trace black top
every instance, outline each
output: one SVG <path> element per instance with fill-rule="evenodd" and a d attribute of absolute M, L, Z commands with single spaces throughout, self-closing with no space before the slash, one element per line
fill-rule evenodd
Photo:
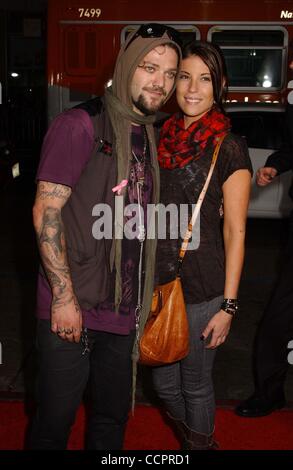
<path fill-rule="evenodd" d="M 286 126 L 285 133 L 285 141 L 281 148 L 277 151 L 270 155 L 267 160 L 265 166 L 275 168 L 278 172 L 280 174 L 293 169 L 293 105 L 288 104 L 286 108 L 286 113 L 285 122 Z"/>
<path fill-rule="evenodd" d="M 240 169 L 248 169 L 252 174 L 252 168 L 246 143 L 241 137 L 229 133 L 222 144 L 211 181 L 200 211 L 200 239 L 198 248 L 186 252 L 183 262 L 181 274 L 184 294 L 186 303 L 199 303 L 213 299 L 219 295 L 223 294 L 225 277 L 224 262 L 224 251 L 221 224 L 221 208 L 223 195 L 222 188 L 223 184 L 231 174 Z M 183 168 L 178 168 L 171 170 L 161 169 L 161 201 L 165 206 L 173 202 L 177 207 L 181 204 L 188 204 L 191 215 L 191 204 L 195 204 L 204 184 L 209 170 L 214 149 L 212 144 L 207 144 L 205 155 L 197 160 L 191 162 Z M 156 279 L 157 284 L 165 283 L 175 278 L 177 266 L 178 252 L 183 238 L 170 239 L 170 226 L 167 225 L 167 239 L 158 239 Z M 174 222 L 172 229 L 174 234 Z"/>

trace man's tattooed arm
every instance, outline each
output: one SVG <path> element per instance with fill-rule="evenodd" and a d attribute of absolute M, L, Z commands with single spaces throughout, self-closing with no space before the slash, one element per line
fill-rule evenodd
<path fill-rule="evenodd" d="M 61 210 L 71 193 L 71 189 L 67 186 L 40 181 L 38 185 L 36 199 L 33 212 L 34 216 L 34 221 L 40 253 L 45 271 L 53 293 L 53 301 L 56 307 L 68 302 L 73 296 L 72 283 L 67 258 L 64 231 L 61 215 Z"/>
<path fill-rule="evenodd" d="M 45 271 L 52 290 L 51 319 L 51 328 L 52 332 L 56 333 L 64 340 L 72 342 L 79 342 L 82 326 L 82 313 L 75 295 L 73 289 L 70 271 L 68 264 L 66 249 L 66 243 L 61 213 L 62 208 L 71 194 L 71 189 L 67 186 L 41 181 L 38 184 L 36 199 L 33 210 L 33 217 L 40 253 Z"/>

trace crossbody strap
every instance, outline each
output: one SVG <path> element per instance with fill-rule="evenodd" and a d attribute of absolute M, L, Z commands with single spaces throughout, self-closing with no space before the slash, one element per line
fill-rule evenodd
<path fill-rule="evenodd" d="M 188 228 L 185 234 L 185 236 L 180 249 L 178 263 L 179 261 L 179 269 L 181 265 L 186 252 L 189 241 L 192 235 L 193 226 L 195 225 L 198 216 L 209 185 L 215 166 L 220 148 L 223 141 L 226 135 L 226 134 L 218 138 L 217 144 L 214 151 L 210 167 L 208 175 L 195 207 L 188 225 Z"/>

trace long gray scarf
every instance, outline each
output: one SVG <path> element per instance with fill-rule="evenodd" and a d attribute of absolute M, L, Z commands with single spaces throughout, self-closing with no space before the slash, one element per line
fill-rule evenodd
<path fill-rule="evenodd" d="M 157 157 L 154 132 L 152 123 L 155 121 L 155 116 L 144 116 L 140 115 L 128 107 L 122 104 L 120 100 L 113 94 L 112 88 L 108 88 L 105 93 L 106 105 L 114 131 L 115 141 L 115 147 L 117 158 L 117 185 L 124 179 L 128 180 L 129 176 L 129 171 L 131 156 L 131 124 L 134 123 L 141 125 L 145 125 L 149 144 L 150 154 L 151 161 L 155 171 L 155 181 L 154 187 L 157 196 L 159 192 L 159 171 L 157 161 Z M 122 298 L 121 260 L 122 255 L 121 244 L 121 239 L 116 239 L 111 251 L 111 264 L 113 264 L 113 257 L 115 260 L 116 276 L 115 291 L 115 304 L 117 312 Z M 157 198 L 155 197 L 153 202 L 157 204 Z M 125 188 L 121 194 L 125 195 Z M 115 229 L 121 230 L 121 227 Z"/>

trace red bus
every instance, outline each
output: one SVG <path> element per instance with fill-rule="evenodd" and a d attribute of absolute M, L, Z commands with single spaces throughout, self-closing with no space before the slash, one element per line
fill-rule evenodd
<path fill-rule="evenodd" d="M 48 60 L 47 64 L 48 82 L 48 113 L 49 121 L 59 112 L 93 96 L 101 94 L 106 83 L 111 77 L 115 60 L 120 46 L 129 32 L 139 24 L 147 22 L 160 22 L 174 26 L 181 32 L 183 41 L 193 38 L 211 41 L 218 44 L 223 50 L 228 68 L 229 88 L 228 101 L 284 103 L 287 95 L 288 45 L 293 36 L 293 2 L 274 0 L 243 1 L 223 0 L 182 0 L 176 4 L 154 0 L 143 3 L 129 0 L 48 0 Z M 167 110 L 173 107 L 172 100 Z"/>

